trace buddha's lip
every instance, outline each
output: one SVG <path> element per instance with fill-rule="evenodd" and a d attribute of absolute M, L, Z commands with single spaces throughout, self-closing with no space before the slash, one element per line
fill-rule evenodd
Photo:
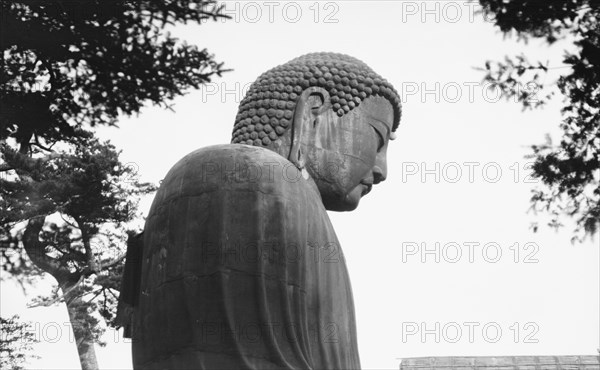
<path fill-rule="evenodd" d="M 366 195 L 371 191 L 373 185 L 374 184 L 370 183 L 361 182 L 361 184 L 365 186 L 365 188 L 362 193 L 361 196 L 365 196 Z"/>
<path fill-rule="evenodd" d="M 373 185 L 373 180 L 371 179 L 365 179 L 360 182 L 360 183 L 364 185 L 371 186 Z"/>

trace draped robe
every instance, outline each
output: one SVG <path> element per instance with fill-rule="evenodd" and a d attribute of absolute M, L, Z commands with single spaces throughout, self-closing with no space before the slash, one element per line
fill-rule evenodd
<path fill-rule="evenodd" d="M 121 298 L 134 302 L 132 328 L 134 369 L 360 369 L 356 337 L 354 306 L 349 278 L 342 251 L 314 181 L 300 174 L 287 159 L 267 149 L 242 145 L 220 145 L 200 149 L 186 156 L 173 167 L 162 182 L 146 221 L 139 270 L 139 296 Z M 128 262 L 124 277 L 130 280 L 136 264 Z"/>

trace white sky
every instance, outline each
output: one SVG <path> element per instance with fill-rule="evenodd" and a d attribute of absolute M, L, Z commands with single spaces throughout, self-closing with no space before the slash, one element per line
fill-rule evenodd
<path fill-rule="evenodd" d="M 363 368 L 398 368 L 400 358 L 420 356 L 533 355 L 596 354 L 599 343 L 599 239 L 571 245 L 571 226 L 557 232 L 544 228 L 535 235 L 528 229 L 535 216 L 527 212 L 532 184 L 526 181 L 528 145 L 542 142 L 547 132 L 559 138 L 560 98 L 542 110 L 523 112 L 519 103 L 495 99 L 495 91 L 485 92 L 480 83 L 483 73 L 472 68 L 485 62 L 524 52 L 532 60 L 550 61 L 551 66 L 560 66 L 564 43 L 549 48 L 537 39 L 526 45 L 504 37 L 463 1 L 420 2 L 380 1 L 321 2 L 227 2 L 227 7 L 236 19 L 197 26 L 178 27 L 173 32 L 181 38 L 206 48 L 234 70 L 204 89 L 175 100 L 174 113 L 149 106 L 137 117 L 121 119 L 119 129 L 102 129 L 101 134 L 123 149 L 122 159 L 135 165 L 144 180 L 158 182 L 178 159 L 199 147 L 228 142 L 244 85 L 253 82 L 260 73 L 305 53 L 317 51 L 343 52 L 363 60 L 394 85 L 403 97 L 403 116 L 396 141 L 390 144 L 388 154 L 388 180 L 376 187 L 353 213 L 329 213 L 344 250 L 352 282 L 357 316 L 359 347 Z M 76 350 L 68 331 L 66 307 L 25 309 L 26 300 L 14 286 L 2 283 L 2 316 L 16 313 L 38 324 L 38 334 L 46 341 L 36 347 L 41 359 L 30 363 L 33 369 L 79 368 Z M 109 331 L 107 348 L 96 348 L 102 369 L 131 368 L 130 345 Z M 434 254 L 409 254 L 413 242 L 435 251 L 437 241 L 441 260 L 436 264 Z M 459 261 L 451 263 L 458 249 L 463 254 Z M 502 252 L 497 262 L 492 264 L 497 248 Z M 477 243 L 469 259 L 469 242 Z M 142 205 L 147 213 L 151 198 Z M 556 74 L 545 81 L 552 85 Z"/>

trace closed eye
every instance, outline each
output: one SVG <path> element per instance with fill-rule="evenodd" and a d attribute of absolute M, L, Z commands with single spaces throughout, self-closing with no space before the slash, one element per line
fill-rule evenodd
<path fill-rule="evenodd" d="M 376 119 L 369 119 L 369 123 L 375 131 L 378 138 L 379 143 L 377 151 L 378 152 L 385 146 L 390 134 L 390 129 L 388 125 L 381 121 Z"/>
<path fill-rule="evenodd" d="M 379 152 L 383 147 L 385 143 L 385 140 L 383 136 L 380 131 L 373 126 L 372 127 L 376 134 L 378 139 L 378 145 L 377 152 Z"/>

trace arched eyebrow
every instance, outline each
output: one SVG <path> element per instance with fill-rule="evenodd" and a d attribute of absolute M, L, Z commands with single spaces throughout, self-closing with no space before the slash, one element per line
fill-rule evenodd
<path fill-rule="evenodd" d="M 390 130 L 391 132 L 389 125 L 377 119 L 370 117 L 369 118 L 369 123 L 381 136 L 384 140 L 389 139 L 390 135 Z"/>
<path fill-rule="evenodd" d="M 379 144 L 377 150 L 379 153 L 379 150 L 383 148 L 386 144 L 386 138 L 389 142 L 389 127 L 381 121 L 374 119 L 371 120 L 369 120 L 369 124 L 374 130 L 379 138 Z"/>
<path fill-rule="evenodd" d="M 385 139 L 384 137 L 379 130 L 372 125 L 371 126 L 376 134 L 378 139 L 377 151 L 379 152 L 385 145 Z"/>

